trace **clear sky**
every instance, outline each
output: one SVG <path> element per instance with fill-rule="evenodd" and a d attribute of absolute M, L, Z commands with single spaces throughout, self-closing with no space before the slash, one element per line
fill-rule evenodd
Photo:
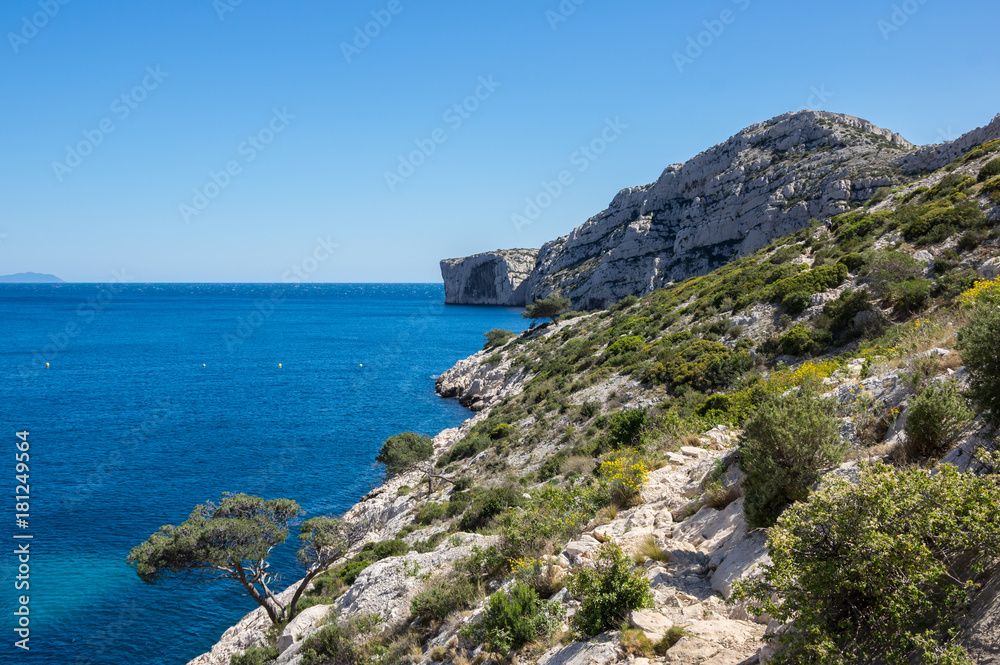
<path fill-rule="evenodd" d="M 0 91 L 2 146 L 0 165 L 0 274 L 29 271 L 54 273 L 69 281 L 111 281 L 118 270 L 134 281 L 283 281 L 294 270 L 316 282 L 439 281 L 438 259 L 509 247 L 538 247 L 604 209 L 619 189 L 653 182 L 670 163 L 681 162 L 749 125 L 791 110 L 814 108 L 858 115 L 920 144 L 940 142 L 987 123 L 999 112 L 1000 6 L 993 0 L 941 0 L 805 2 L 730 0 L 690 3 L 662 0 L 341 0 L 5 0 L 0 6 Z M 516 224 L 511 216 L 528 214 L 531 224 Z M 564 170 L 572 174 L 565 184 L 552 184 Z M 526 197 L 547 207 L 527 211 Z"/>

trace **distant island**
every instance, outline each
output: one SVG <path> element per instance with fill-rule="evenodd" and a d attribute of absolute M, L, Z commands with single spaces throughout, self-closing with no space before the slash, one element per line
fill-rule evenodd
<path fill-rule="evenodd" d="M 46 274 L 30 272 L 25 272 L 8 275 L 4 275 L 0 276 L 0 283 L 64 283 L 64 281 L 58 277 L 50 274 Z"/>

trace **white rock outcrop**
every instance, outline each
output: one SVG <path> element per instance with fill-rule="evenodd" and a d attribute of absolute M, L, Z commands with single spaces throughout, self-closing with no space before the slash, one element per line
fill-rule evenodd
<path fill-rule="evenodd" d="M 538 249 L 513 249 L 484 253 L 464 258 L 442 260 L 440 264 L 445 288 L 446 304 L 476 305 L 524 306 L 526 302 L 526 279 L 534 268 Z"/>

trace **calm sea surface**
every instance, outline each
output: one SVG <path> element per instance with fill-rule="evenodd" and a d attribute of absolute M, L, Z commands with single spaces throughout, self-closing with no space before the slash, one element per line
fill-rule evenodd
<path fill-rule="evenodd" d="M 182 522 L 194 506 L 230 490 L 298 500 L 311 515 L 342 513 L 381 480 L 382 470 L 372 463 L 383 439 L 406 429 L 433 434 L 470 416 L 459 404 L 435 396 L 433 377 L 482 346 L 484 332 L 495 327 L 524 330 L 518 309 L 444 306 L 441 285 L 0 285 L 0 472 L 8 500 L 0 503 L 0 537 L 9 544 L 0 557 L 0 662 L 132 664 L 184 663 L 208 649 L 224 630 L 256 606 L 233 582 L 200 584 L 186 579 L 145 586 L 125 563 L 126 553 L 163 524 Z M 15 431 L 30 431 L 30 508 L 27 529 L 17 527 L 15 512 Z M 30 591 L 16 591 L 15 534 L 30 536 Z M 30 595 L 30 653 L 14 648 L 18 595 Z M 296 578 L 291 543 L 275 556 L 288 584 Z"/>

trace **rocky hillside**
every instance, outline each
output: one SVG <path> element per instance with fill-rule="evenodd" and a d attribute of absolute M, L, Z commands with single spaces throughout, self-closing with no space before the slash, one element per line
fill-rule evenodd
<path fill-rule="evenodd" d="M 855 636 L 857 652 L 843 662 L 883 662 L 890 644 L 878 641 L 889 617 L 929 630 L 899 643 L 913 662 L 1000 664 L 996 627 L 1000 602 L 1000 531 L 993 513 L 967 525 L 983 538 L 963 545 L 961 521 L 997 496 L 995 466 L 981 452 L 997 448 L 978 382 L 997 359 L 994 344 L 972 345 L 976 322 L 1000 303 L 1000 140 L 972 146 L 939 168 L 873 195 L 825 224 L 815 220 L 713 271 L 592 312 L 572 312 L 518 336 L 490 336 L 494 343 L 440 376 L 437 389 L 478 411 L 463 426 L 437 434 L 427 454 L 368 494 L 343 518 L 365 527 L 347 559 L 315 581 L 304 612 L 288 625 L 271 629 L 262 610 L 251 613 L 193 665 L 360 663 L 484 663 L 490 660 L 563 665 L 599 663 L 749 665 L 783 657 L 808 630 L 798 630 L 797 622 L 838 615 L 857 631 L 836 630 L 830 639 Z M 758 604 L 782 599 L 777 587 L 756 587 L 772 565 L 788 565 L 791 539 L 841 529 L 878 527 L 885 512 L 888 525 L 874 538 L 838 545 L 822 567 L 822 593 L 794 593 L 771 609 Z M 797 461 L 779 459 L 782 441 L 812 427 L 829 443 Z M 877 604 L 896 598 L 922 599 L 928 587 L 915 580 L 924 555 L 942 556 L 948 566 L 923 600 L 887 608 Z M 930 481 L 984 482 L 955 510 L 956 488 L 934 496 Z M 773 495 L 770 480 L 813 468 L 793 493 Z M 864 503 L 907 483 L 925 488 L 877 506 Z M 929 530 L 905 541 L 926 516 Z M 857 616 L 840 599 L 863 605 Z M 897 144 L 887 137 L 883 150 L 895 153 Z"/>
<path fill-rule="evenodd" d="M 915 174 L 938 169 L 977 145 L 1000 137 L 1000 116 L 989 125 L 945 145 L 916 148 L 902 137 L 859 118 L 826 112 L 806 111 L 786 114 L 750 127 L 684 163 L 668 167 L 654 184 L 621 190 L 608 207 L 567 235 L 544 245 L 524 285 L 527 302 L 557 294 L 570 298 L 579 309 L 599 309 L 630 295 L 642 295 L 673 282 L 709 272 L 739 256 L 746 256 L 778 238 L 804 227 L 812 219 L 826 219 L 870 199 L 880 188 L 890 188 L 909 181 Z M 482 287 L 465 284 L 466 274 L 442 268 L 450 302 L 480 304 L 477 299 L 464 300 L 463 292 L 479 293 Z M 502 265 L 492 269 L 502 275 Z"/>

